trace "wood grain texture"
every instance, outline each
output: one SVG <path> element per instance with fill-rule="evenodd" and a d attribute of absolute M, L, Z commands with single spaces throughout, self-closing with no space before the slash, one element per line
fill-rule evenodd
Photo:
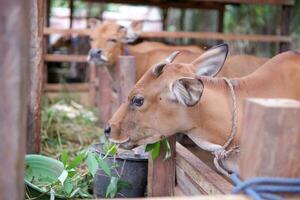
<path fill-rule="evenodd" d="M 218 194 L 227 194 L 231 192 L 233 188 L 232 184 L 231 184 L 220 175 L 211 169 L 204 163 L 188 150 L 180 144 L 176 142 L 176 165 L 182 169 L 185 173 L 196 185 L 197 188 L 202 188 L 198 190 L 203 194 L 215 195 Z"/>
<path fill-rule="evenodd" d="M 41 100 L 43 88 L 44 61 L 43 58 L 43 35 L 44 19 L 43 21 L 44 13 L 44 5 L 45 1 L 33 0 L 30 1 L 31 5 L 31 61 L 30 65 L 31 67 L 30 74 L 31 72 L 30 91 L 30 99 L 28 111 L 28 133 L 26 139 L 26 147 L 27 153 L 37 153 L 40 151 L 40 147 L 41 119 Z"/>
<path fill-rule="evenodd" d="M 291 43 L 292 41 L 292 37 L 284 35 L 283 36 L 273 35 L 259 35 L 255 34 L 251 35 L 245 34 L 231 34 L 227 33 L 205 32 L 184 32 L 178 31 L 174 32 L 166 31 L 162 31 L 158 32 L 142 32 L 140 35 L 141 38 L 184 38 L 205 39 L 218 40 L 233 41 L 237 41 L 241 40 L 245 41 L 268 42 L 278 42 Z M 78 34 L 83 36 L 87 36 L 90 35 L 90 29 L 63 29 L 45 28 L 44 30 L 44 34 L 47 35 L 56 33 L 59 34 L 69 35 L 74 34 Z"/>
<path fill-rule="evenodd" d="M 129 94 L 136 82 L 136 69 L 135 60 L 134 56 L 119 56 L 119 57 L 116 70 L 116 79 L 118 83 L 118 97 L 119 103 L 120 105 L 127 100 Z"/>
<path fill-rule="evenodd" d="M 288 5 L 283 5 L 281 9 L 280 29 L 280 34 L 286 36 L 290 35 L 291 34 L 291 30 L 292 12 L 292 6 Z M 280 53 L 285 51 L 290 50 L 291 46 L 291 43 L 289 43 L 281 42 L 279 46 Z"/>
<path fill-rule="evenodd" d="M 89 64 L 89 75 L 90 73 L 89 80 L 89 95 L 90 105 L 92 106 L 96 106 L 97 87 L 98 87 L 97 70 L 96 65 L 94 64 Z"/>
<path fill-rule="evenodd" d="M 175 180 L 175 160 L 176 152 L 175 150 L 176 136 L 172 136 L 168 138 L 169 143 L 171 147 L 171 158 L 167 160 L 164 160 L 164 158 L 166 150 L 164 145 L 162 145 L 161 152 L 159 156 L 156 160 L 149 159 L 148 164 L 148 180 L 147 193 L 149 197 L 170 196 L 174 196 Z"/>
<path fill-rule="evenodd" d="M 190 1 L 192 0 L 184 1 L 169 1 L 149 0 L 145 1 L 133 0 L 104 0 L 106 1 L 100 0 L 89 0 L 87 1 L 93 2 L 97 2 L 122 3 L 126 4 L 143 5 L 150 5 L 159 7 L 164 8 L 174 7 L 179 8 L 190 8 L 215 9 L 221 4 L 263 4 L 282 5 L 292 5 L 294 4 L 294 0 L 196 0 Z"/>
<path fill-rule="evenodd" d="M 243 124 L 242 131 L 240 149 L 241 149 L 239 162 L 240 170 L 240 174 L 243 179 L 260 176 L 285 177 L 300 177 L 300 153 L 299 149 L 300 143 L 300 101 L 293 100 L 273 99 L 248 99 L 245 103 L 245 113 L 242 120 Z"/>
<path fill-rule="evenodd" d="M 77 92 L 81 92 L 89 91 L 90 87 L 88 83 L 76 83 L 62 84 L 58 84 L 52 83 L 50 84 L 46 84 L 44 88 L 44 91 L 47 92 L 58 92 L 62 91 Z"/>
<path fill-rule="evenodd" d="M 45 54 L 43 58 L 44 58 L 45 62 L 77 62 L 86 63 L 87 61 L 87 56 L 85 55 L 68 55 L 52 54 Z"/>
<path fill-rule="evenodd" d="M 107 68 L 102 66 L 98 68 L 99 87 L 98 98 L 99 120 L 99 122 L 101 127 L 105 126 L 105 125 L 111 117 L 113 113 L 114 106 L 115 100 L 113 88 L 113 80 Z"/>
<path fill-rule="evenodd" d="M 29 64 L 30 52 L 30 5 L 27 1 L 11 0 L 2 0 L 0 3 L 0 75 L 0 132 L 1 136 L 0 145 L 0 200 L 17 200 L 24 199 L 24 158 L 26 147 L 25 141 L 27 128 L 27 112 L 29 96 L 30 68 Z"/>

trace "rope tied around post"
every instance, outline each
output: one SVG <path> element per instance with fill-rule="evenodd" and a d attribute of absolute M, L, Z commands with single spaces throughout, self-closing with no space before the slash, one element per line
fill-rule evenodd
<path fill-rule="evenodd" d="M 236 173 L 233 173 L 230 177 L 231 179 L 234 183 L 236 185 L 232 192 L 233 194 L 237 194 L 242 192 L 251 197 L 252 199 L 257 200 L 264 200 L 262 199 L 271 200 L 282 200 L 284 199 L 277 194 L 273 194 L 276 193 L 291 193 L 300 194 L 300 178 L 289 178 L 267 177 L 259 177 L 250 179 L 243 182 L 240 178 Z"/>

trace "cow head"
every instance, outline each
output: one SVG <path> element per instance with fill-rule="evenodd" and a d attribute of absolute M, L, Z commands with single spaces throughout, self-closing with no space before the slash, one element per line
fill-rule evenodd
<path fill-rule="evenodd" d="M 175 52 L 163 61 L 149 69 L 144 75 L 136 84 L 133 89 L 129 94 L 127 102 L 123 103 L 110 120 L 108 125 L 105 129 L 105 134 L 112 142 L 119 143 L 123 143 L 124 148 L 132 148 L 137 145 L 152 143 L 179 132 L 187 132 L 196 126 L 195 122 L 191 121 L 189 115 L 193 112 L 198 112 L 198 107 L 205 106 L 208 100 L 201 100 L 206 94 L 206 87 L 201 79 L 204 76 L 215 76 L 220 70 L 226 58 L 228 50 L 228 46 L 223 44 L 207 51 L 190 64 L 176 64 L 172 62 L 179 52 Z M 201 119 L 201 114 L 197 114 Z"/>
<path fill-rule="evenodd" d="M 137 30 L 141 27 L 139 22 L 133 22 L 130 28 L 126 28 L 120 25 L 115 22 L 109 22 L 107 21 L 101 24 L 98 20 L 94 19 L 89 19 L 89 25 L 92 30 L 90 34 L 90 42 L 91 48 L 88 57 L 88 61 L 97 64 L 105 64 L 108 66 L 113 66 L 116 62 L 118 56 L 123 54 L 124 48 L 124 43 L 127 43 L 135 41 L 138 38 L 140 30 Z"/>

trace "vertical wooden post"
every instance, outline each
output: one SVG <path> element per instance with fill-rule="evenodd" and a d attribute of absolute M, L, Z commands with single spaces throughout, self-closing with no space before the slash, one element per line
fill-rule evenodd
<path fill-rule="evenodd" d="M 30 5 L 27 1 L 11 0 L 0 1 L 0 50 L 0 132 L 1 136 L 0 143 L 0 158 L 1 162 L 0 167 L 0 199 L 4 199 L 17 200 L 24 199 L 24 158 L 26 146 L 25 141 L 26 136 L 27 108 L 29 96 L 28 86 L 30 79 L 30 71 L 29 62 L 30 52 L 27 50 L 30 49 Z"/>
<path fill-rule="evenodd" d="M 245 104 L 245 113 L 243 117 L 243 123 L 240 148 L 241 149 L 239 165 L 240 169 L 240 174 L 243 179 L 260 176 L 283 177 L 300 177 L 300 153 L 299 149 L 300 143 L 300 101 L 284 99 L 248 99 Z"/>
<path fill-rule="evenodd" d="M 166 31 L 167 30 L 168 20 L 168 8 L 163 8 L 162 11 L 163 18 L 162 16 L 163 20 L 163 31 Z"/>
<path fill-rule="evenodd" d="M 99 85 L 98 90 L 99 90 L 98 94 L 98 98 L 99 118 L 99 122 L 102 127 L 105 125 L 112 115 L 113 111 L 113 105 L 115 100 L 114 96 L 113 87 L 113 80 L 107 68 L 103 66 L 99 66 L 101 67 L 98 67 L 98 73 Z"/>
<path fill-rule="evenodd" d="M 135 60 L 134 56 L 119 56 L 116 72 L 116 77 L 118 84 L 118 101 L 120 106 L 124 101 L 126 101 L 129 93 L 135 84 L 136 80 L 136 73 Z"/>
<path fill-rule="evenodd" d="M 291 15 L 292 7 L 287 5 L 283 5 L 282 7 L 281 14 L 280 31 L 281 35 L 286 35 L 286 36 L 290 35 L 290 29 Z M 281 42 L 279 46 L 280 46 L 280 52 L 284 52 L 285 51 L 290 50 L 290 43 L 282 42 Z"/>
<path fill-rule="evenodd" d="M 69 20 L 69 28 L 71 29 L 73 26 L 73 21 L 74 7 L 74 1 L 73 0 L 69 0 L 69 7 L 70 11 Z"/>
<path fill-rule="evenodd" d="M 97 78 L 97 69 L 95 64 L 88 64 L 89 68 L 90 68 L 89 71 L 90 75 L 89 80 L 89 87 L 90 85 L 89 94 L 89 101 L 91 106 L 96 106 L 96 97 L 98 81 Z"/>
<path fill-rule="evenodd" d="M 148 184 L 147 189 L 148 195 L 149 197 L 168 196 L 173 196 L 174 194 L 175 180 L 175 172 L 176 164 L 175 160 L 176 152 L 175 145 L 176 141 L 176 137 L 175 135 L 168 138 L 171 148 L 171 152 L 172 154 L 170 159 L 166 160 L 164 160 L 164 158 L 166 150 L 164 145 L 163 144 L 161 152 L 159 156 L 156 160 L 149 159 L 148 166 Z"/>
<path fill-rule="evenodd" d="M 44 27 L 49 27 L 50 25 L 50 20 L 51 4 L 51 0 L 45 0 L 44 11 Z M 44 36 L 43 47 L 43 54 L 48 53 L 49 36 L 47 35 Z M 43 70 L 44 70 L 43 81 L 46 85 L 48 81 L 48 71 L 47 62 L 44 62 Z"/>
<path fill-rule="evenodd" d="M 225 7 L 226 6 L 222 5 L 221 6 L 218 10 L 218 32 L 222 33 L 223 32 L 224 22 L 224 13 Z"/>
<path fill-rule="evenodd" d="M 40 147 L 41 119 L 41 102 L 43 79 L 43 44 L 44 10 L 44 1 L 36 0 L 31 0 L 31 61 L 30 65 L 31 67 L 30 74 L 31 72 L 30 93 L 30 97 L 28 115 L 28 125 L 26 145 L 27 153 L 37 153 L 40 151 Z"/>

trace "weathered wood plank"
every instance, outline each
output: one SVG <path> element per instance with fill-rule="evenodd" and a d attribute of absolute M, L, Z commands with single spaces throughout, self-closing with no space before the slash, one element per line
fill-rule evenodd
<path fill-rule="evenodd" d="M 118 83 L 118 92 L 119 104 L 121 104 L 126 101 L 129 93 L 132 89 L 136 82 L 136 75 L 135 60 L 134 56 L 119 56 L 119 59 L 117 64 L 116 73 L 116 79 Z"/>
<path fill-rule="evenodd" d="M 90 84 L 89 93 L 90 105 L 95 106 L 96 106 L 97 90 L 98 84 L 97 73 L 97 69 L 95 64 L 89 64 L 89 74 L 90 72 L 89 81 L 89 86 Z"/>
<path fill-rule="evenodd" d="M 47 92 L 52 92 L 67 91 L 74 92 L 89 91 L 90 87 L 91 86 L 87 83 L 72 83 L 68 84 L 46 84 L 44 88 L 44 91 Z"/>
<path fill-rule="evenodd" d="M 86 36 L 90 35 L 91 29 L 67 29 L 57 28 L 53 28 L 45 27 L 44 30 L 44 34 L 47 35 L 57 34 L 64 35 L 70 35 L 75 34 L 81 36 Z"/>
<path fill-rule="evenodd" d="M 30 74 L 31 72 L 30 93 L 30 98 L 28 116 L 28 133 L 26 139 L 26 145 L 27 153 L 38 153 L 40 150 L 40 143 L 41 121 L 41 100 L 43 88 L 42 89 L 43 83 L 44 64 L 43 57 L 43 33 L 44 21 L 43 19 L 44 15 L 44 11 L 45 1 L 33 0 L 30 1 L 31 5 L 31 64 L 30 62 L 31 67 Z"/>
<path fill-rule="evenodd" d="M 86 63 L 87 61 L 87 56 L 85 55 L 69 55 L 53 54 L 45 54 L 44 57 L 43 56 L 45 62 L 77 62 Z"/>
<path fill-rule="evenodd" d="M 197 184 L 201 187 L 204 192 L 210 195 L 223 194 L 227 194 L 231 192 L 233 188 L 233 187 L 228 181 L 211 169 L 204 163 L 188 150 L 180 144 L 176 142 L 176 165 L 180 167 L 187 174 L 188 174 L 191 179 Z"/>
<path fill-rule="evenodd" d="M 140 35 L 141 38 L 192 38 L 196 39 L 215 40 L 236 41 L 268 42 L 288 42 L 288 43 L 292 42 L 292 37 L 288 36 L 265 35 L 257 35 L 235 34 L 224 33 L 208 32 L 181 32 L 177 31 L 177 32 L 162 31 L 160 32 L 142 32 Z"/>
<path fill-rule="evenodd" d="M 30 50 L 30 5 L 27 1 L 11 0 L 0 1 L 0 76 L 0 132 L 1 136 L 0 145 L 0 199 L 7 200 L 17 200 L 24 199 L 24 158 L 26 146 L 27 117 L 29 94 L 30 66 Z"/>
<path fill-rule="evenodd" d="M 299 149 L 300 143 L 300 101 L 283 99 L 248 99 L 245 103 L 245 113 L 243 116 L 243 123 L 240 148 L 241 149 L 239 167 L 240 165 L 240 176 L 245 179 L 260 176 L 294 177 L 300 177 L 300 153 Z"/>
<path fill-rule="evenodd" d="M 104 127 L 108 121 L 111 117 L 113 113 L 114 104 L 115 100 L 113 88 L 113 79 L 110 74 L 110 73 L 106 67 L 102 66 L 98 68 L 98 77 L 99 81 L 98 94 L 98 105 L 99 113 L 98 111 L 99 116 L 99 120 L 100 126 Z"/>
<path fill-rule="evenodd" d="M 165 1 L 149 0 L 145 1 L 135 0 L 104 0 L 106 1 L 100 0 L 89 0 L 87 1 L 96 2 L 100 2 L 105 3 L 103 2 L 112 3 L 122 3 L 126 4 L 143 5 L 148 5 L 157 6 L 163 8 L 175 7 L 180 8 L 197 8 L 214 9 L 220 4 L 262 4 L 283 5 L 292 5 L 294 4 L 294 0 L 207 0 L 185 1 Z"/>
<path fill-rule="evenodd" d="M 202 194 L 207 195 L 207 193 L 192 180 L 186 172 L 177 165 L 176 168 L 176 174 L 177 186 L 182 190 L 185 195 L 190 196 L 198 195 Z"/>
<path fill-rule="evenodd" d="M 292 6 L 288 6 L 284 5 L 285 6 L 282 6 L 281 14 L 280 25 L 280 34 L 284 36 L 287 36 L 291 34 L 291 30 L 292 12 Z M 290 50 L 291 46 L 291 43 L 281 42 L 279 47 L 280 52 L 284 52 L 285 51 Z"/>
<path fill-rule="evenodd" d="M 168 196 L 174 196 L 175 180 L 175 158 L 176 152 L 175 150 L 176 136 L 171 136 L 168 140 L 170 144 L 172 154 L 170 159 L 166 160 L 164 160 L 164 158 L 166 150 L 164 145 L 162 145 L 161 153 L 160 153 L 159 157 L 155 160 L 149 159 L 148 164 L 148 180 L 147 193 L 149 197 Z"/>
<path fill-rule="evenodd" d="M 291 43 L 292 41 L 292 37 L 288 36 L 266 35 L 258 35 L 236 34 L 221 33 L 209 32 L 181 32 L 179 31 L 175 32 L 165 31 L 162 31 L 158 32 L 142 32 L 140 35 L 141 38 L 190 38 L 199 39 L 224 40 L 228 41 L 233 40 L 233 41 L 240 40 L 258 42 L 280 42 Z M 87 36 L 89 35 L 91 30 L 89 29 L 63 29 L 45 28 L 44 30 L 44 34 L 47 35 L 57 33 L 68 35 L 73 34 L 78 34 L 83 36 Z"/>

